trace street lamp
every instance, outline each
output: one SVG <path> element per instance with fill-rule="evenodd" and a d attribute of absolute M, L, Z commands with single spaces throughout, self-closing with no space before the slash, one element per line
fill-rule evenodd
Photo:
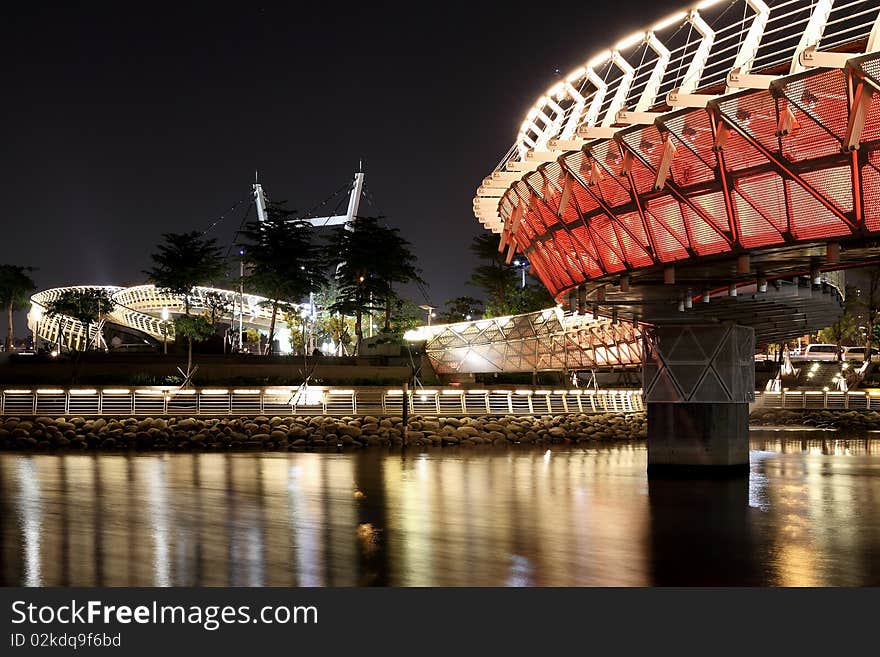
<path fill-rule="evenodd" d="M 42 310 L 40 306 L 34 305 L 32 307 L 32 314 L 34 322 L 33 340 L 34 350 L 35 354 L 39 352 L 39 327 L 42 316 Z"/>
<path fill-rule="evenodd" d="M 526 270 L 529 266 L 529 262 L 526 260 L 515 259 L 513 262 L 514 266 L 520 268 L 521 272 L 521 287 L 524 288 L 526 287 Z"/>
<path fill-rule="evenodd" d="M 428 304 L 424 304 L 419 306 L 419 308 L 425 310 L 427 315 L 427 326 L 431 326 L 431 319 L 437 315 L 433 312 L 436 308 Z"/>
<path fill-rule="evenodd" d="M 169 316 L 169 311 L 167 307 L 163 307 L 161 314 L 163 330 L 163 354 L 167 355 L 167 332 Z"/>
<path fill-rule="evenodd" d="M 240 259 L 240 278 L 239 301 L 240 310 L 239 315 L 239 335 L 238 346 L 239 352 L 244 352 L 244 338 L 243 325 L 244 307 L 243 290 L 244 268 L 244 264 L 243 259 Z M 239 256 L 241 257 L 245 255 L 245 248 L 239 248 Z"/>

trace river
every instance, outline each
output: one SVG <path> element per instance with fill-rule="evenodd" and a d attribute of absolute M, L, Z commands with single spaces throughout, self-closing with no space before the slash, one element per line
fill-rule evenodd
<path fill-rule="evenodd" d="M 35 586 L 563 586 L 752 585 L 815 586 L 880 585 L 880 439 L 842 440 L 829 433 L 752 432 L 750 477 L 719 481 L 648 479 L 645 443 L 517 449 L 438 449 L 424 452 L 368 450 L 342 453 L 0 454 L 0 584 Z"/>

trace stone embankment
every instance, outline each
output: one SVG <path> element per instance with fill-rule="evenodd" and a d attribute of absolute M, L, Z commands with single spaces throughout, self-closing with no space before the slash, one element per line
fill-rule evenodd
<path fill-rule="evenodd" d="M 646 437 L 645 413 L 620 413 L 547 416 L 499 416 L 452 418 L 415 416 L 410 419 L 405 432 L 402 418 L 369 416 L 334 418 L 325 416 L 196 418 L 110 418 L 88 419 L 80 417 L 0 418 L 0 449 L 135 449 L 154 450 L 207 449 L 214 450 L 257 449 L 276 450 L 318 448 L 353 448 L 403 444 L 422 446 L 460 446 L 564 443 L 642 439 Z"/>
<path fill-rule="evenodd" d="M 794 426 L 818 429 L 834 429 L 844 432 L 863 432 L 869 430 L 880 430 L 880 413 L 875 411 L 855 410 L 800 410 L 778 409 L 760 409 L 753 412 L 750 417 L 750 426 Z"/>

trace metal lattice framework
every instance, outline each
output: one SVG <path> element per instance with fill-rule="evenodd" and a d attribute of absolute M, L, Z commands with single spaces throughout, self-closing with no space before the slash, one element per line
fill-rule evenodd
<path fill-rule="evenodd" d="M 167 309 L 170 316 L 182 314 L 186 311 L 183 298 L 150 285 L 127 287 L 95 285 L 58 287 L 39 292 L 31 297 L 31 305 L 28 317 L 28 327 L 41 338 L 53 344 L 61 344 L 71 349 L 82 350 L 88 344 L 94 344 L 100 330 L 100 325 L 91 325 L 87 337 L 85 326 L 74 318 L 62 315 L 47 316 L 48 305 L 66 291 L 77 290 L 102 289 L 109 294 L 115 305 L 105 320 L 136 331 L 160 341 L 166 335 L 172 341 L 174 337 L 174 327 L 172 322 L 164 322 L 161 317 L 162 309 Z M 267 306 L 268 299 L 260 296 L 215 288 L 198 286 L 194 288 L 190 296 L 190 307 L 193 312 L 200 313 L 210 311 L 207 296 L 212 295 L 224 302 L 238 314 L 240 307 L 244 307 L 244 326 L 267 329 L 271 321 L 271 307 Z"/>
<path fill-rule="evenodd" d="M 857 250 L 880 237 L 880 28 L 880 4 L 874 0 L 708 0 L 625 39 L 570 74 L 538 100 L 523 123 L 515 145 L 479 189 L 473 207 L 481 223 L 501 236 L 500 249 L 524 253 L 545 285 L 558 300 L 585 283 L 591 288 L 648 273 L 751 255 L 751 279 L 807 273 L 820 251 L 804 248 L 834 242 L 853 263 L 878 257 L 876 251 Z M 748 260 L 729 275 L 702 269 L 691 277 L 724 285 L 750 270 Z M 822 249 L 823 270 L 842 262 L 839 250 Z M 697 300 L 699 289 L 686 296 Z"/>
<path fill-rule="evenodd" d="M 567 314 L 557 307 L 519 315 L 440 325 L 425 326 L 407 334 L 407 339 L 425 341 L 425 348 L 436 373 L 535 372 L 634 366 L 641 363 L 640 330 L 629 324 L 614 324 L 610 320 Z"/>

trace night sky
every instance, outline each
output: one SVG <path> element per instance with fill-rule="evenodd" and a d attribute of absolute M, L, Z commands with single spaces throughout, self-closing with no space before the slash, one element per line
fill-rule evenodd
<path fill-rule="evenodd" d="M 349 9 L 349 3 L 205 4 L 118 3 L 56 8 L 41 2 L 5 3 L 0 21 L 0 45 L 4 108 L 0 186 L 3 202 L 0 262 L 35 266 L 39 288 L 78 283 L 134 284 L 143 282 L 150 253 L 162 233 L 206 229 L 249 192 L 256 169 L 271 200 L 287 200 L 291 208 L 309 210 L 348 182 L 362 157 L 374 206 L 361 204 L 361 214 L 383 214 L 415 246 L 433 304 L 476 290 L 465 285 L 474 262 L 466 247 L 481 228 L 470 211 L 475 188 L 508 149 L 528 108 L 554 81 L 618 39 L 684 5 L 681 0 L 598 0 L 573 3 L 368 3 Z M 209 232 L 227 246 L 242 217 L 241 205 Z"/>

